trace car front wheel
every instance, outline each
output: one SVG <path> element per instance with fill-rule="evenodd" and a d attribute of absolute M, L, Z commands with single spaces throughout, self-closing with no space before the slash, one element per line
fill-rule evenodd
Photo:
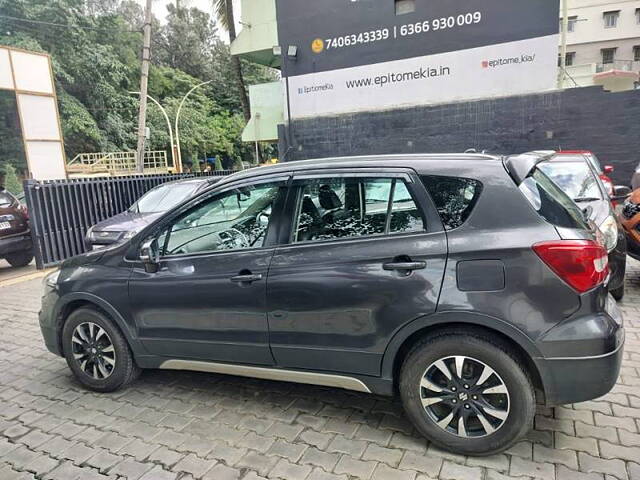
<path fill-rule="evenodd" d="M 126 340 L 120 331 L 109 317 L 98 311 L 90 308 L 82 308 L 73 312 L 68 318 L 63 327 L 62 338 L 65 358 L 70 368 L 79 382 L 89 389 L 100 392 L 111 392 L 123 387 L 135 379 L 139 373 L 139 369 L 136 365 Z"/>
<path fill-rule="evenodd" d="M 535 411 L 535 391 L 526 370 L 508 348 L 480 335 L 461 333 L 444 333 L 425 339 L 414 346 L 403 363 L 400 379 L 400 392 L 405 410 L 419 431 L 437 446 L 457 453 L 469 455 L 490 455 L 506 450 L 532 428 Z"/>

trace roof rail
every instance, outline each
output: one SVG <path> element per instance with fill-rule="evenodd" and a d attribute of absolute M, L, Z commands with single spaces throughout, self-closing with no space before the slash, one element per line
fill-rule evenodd
<path fill-rule="evenodd" d="M 552 150 L 541 150 L 539 151 L 532 151 L 518 155 L 514 155 L 506 157 L 504 164 L 508 172 L 517 184 L 520 185 L 530 174 L 537 165 L 542 162 L 550 159 L 558 153 Z"/>

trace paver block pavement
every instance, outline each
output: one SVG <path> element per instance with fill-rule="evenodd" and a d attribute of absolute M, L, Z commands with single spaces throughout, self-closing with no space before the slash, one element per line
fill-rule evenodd
<path fill-rule="evenodd" d="M 471 458 L 437 449 L 417 433 L 403 413 L 398 400 L 327 388 L 192 372 L 148 371 L 126 390 L 105 395 L 88 392 L 73 379 L 64 360 L 47 352 L 41 339 L 37 317 L 41 288 L 39 279 L 10 286 L 11 292 L 0 286 L 0 479 L 77 480 L 103 479 L 180 480 L 262 480 L 266 479 L 307 480 L 521 480 L 535 478 L 555 480 L 640 480 L 640 262 L 629 261 L 627 297 L 619 305 L 625 315 L 627 334 L 622 375 L 612 392 L 597 400 L 555 408 L 539 407 L 534 431 L 504 454 L 489 457 Z"/>

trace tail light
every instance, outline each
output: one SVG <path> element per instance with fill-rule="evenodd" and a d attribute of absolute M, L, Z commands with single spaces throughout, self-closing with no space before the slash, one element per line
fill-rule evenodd
<path fill-rule="evenodd" d="M 535 252 L 551 270 L 555 272 L 561 279 L 579 293 L 587 292 L 605 281 L 609 274 L 608 256 L 605 248 L 592 240 L 572 240 L 570 241 L 555 241 L 538 243 L 532 247 Z"/>
<path fill-rule="evenodd" d="M 606 175 L 601 173 L 600 178 L 604 185 L 608 195 L 611 197 L 615 195 L 614 186 L 612 180 Z"/>
<path fill-rule="evenodd" d="M 29 220 L 29 215 L 28 208 L 24 205 L 20 205 L 19 209 L 24 216 L 27 221 Z"/>

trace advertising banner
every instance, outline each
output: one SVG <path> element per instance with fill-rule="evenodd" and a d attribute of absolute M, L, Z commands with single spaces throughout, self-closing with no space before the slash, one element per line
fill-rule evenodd
<path fill-rule="evenodd" d="M 291 117 L 296 118 L 440 103 L 485 97 L 512 95 L 556 88 L 557 77 L 558 15 L 560 0 L 415 0 L 415 11 L 396 16 L 394 0 L 323 0 L 319 2 L 304 0 L 277 0 L 279 37 L 282 47 L 297 46 L 296 58 L 284 57 L 283 75 L 289 78 Z"/>

